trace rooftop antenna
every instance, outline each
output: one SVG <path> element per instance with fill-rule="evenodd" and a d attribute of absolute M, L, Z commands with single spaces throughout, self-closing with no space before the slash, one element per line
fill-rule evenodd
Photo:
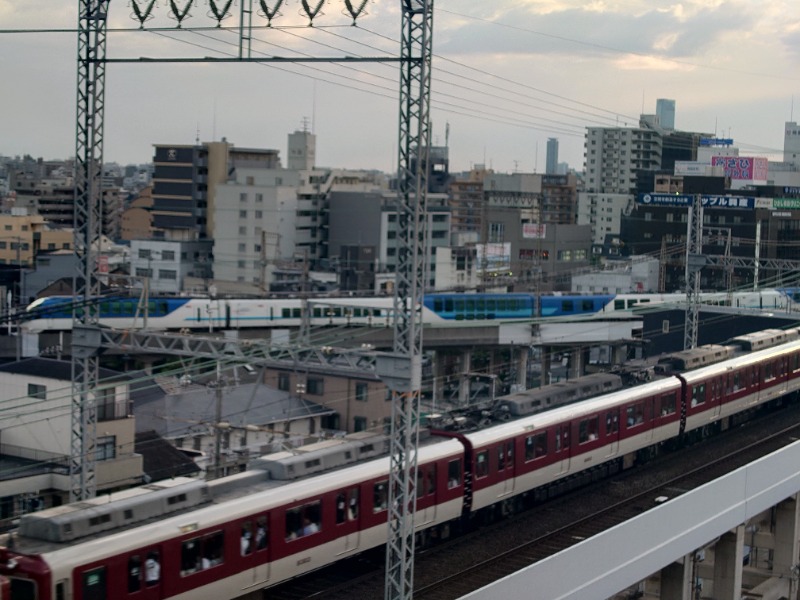
<path fill-rule="evenodd" d="M 200 145 L 200 140 L 199 131 L 200 131 L 199 127 L 199 123 L 198 122 L 196 129 L 196 139 L 195 141 L 196 145 Z"/>
<path fill-rule="evenodd" d="M 450 129 L 449 122 L 446 122 L 445 141 L 445 147 L 449 147 L 449 137 Z"/>

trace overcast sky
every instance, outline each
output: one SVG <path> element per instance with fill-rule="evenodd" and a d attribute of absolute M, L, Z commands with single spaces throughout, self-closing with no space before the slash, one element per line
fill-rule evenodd
<path fill-rule="evenodd" d="M 547 137 L 559 138 L 559 160 L 582 170 L 585 126 L 636 125 L 640 113 L 654 113 L 658 97 L 676 100 L 676 128 L 734 138 L 743 155 L 774 156 L 782 151 L 784 122 L 800 119 L 800 3 L 796 0 L 608 0 L 435 0 L 432 100 L 433 142 L 444 146 L 448 127 L 452 172 L 483 163 L 501 172 L 544 171 Z M 285 163 L 287 134 L 306 125 L 317 134 L 317 164 L 325 167 L 396 169 L 399 72 L 396 64 L 108 64 L 106 83 L 105 160 L 130 164 L 152 161 L 152 144 L 187 144 L 224 138 L 239 147 L 278 148 Z M 0 154 L 59 159 L 74 155 L 78 0 L 0 0 Z M 255 15 L 251 56 L 395 56 L 399 55 L 400 0 L 371 0 L 353 28 L 343 0 L 327 0 L 310 28 L 300 0 L 286 0 L 268 30 L 264 16 Z M 215 31 L 209 0 L 195 0 L 179 32 L 166 1 L 157 0 L 144 32 L 132 18 L 134 3 L 144 10 L 152 0 L 110 0 L 108 58 L 236 56 L 238 49 L 237 22 L 240 0 L 231 4 L 232 15 Z M 272 10 L 277 0 L 253 0 Z M 19 29 L 68 31 L 19 33 Z M 185 7 L 188 0 L 174 0 L 176 6 Z M 214 0 L 218 8 L 228 0 Z"/>

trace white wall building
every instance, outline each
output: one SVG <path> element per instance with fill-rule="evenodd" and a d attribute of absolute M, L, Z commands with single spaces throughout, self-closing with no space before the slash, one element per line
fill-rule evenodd
<path fill-rule="evenodd" d="M 592 229 L 592 245 L 603 245 L 608 235 L 620 236 L 622 214 L 633 200 L 633 196 L 628 194 L 598 193 L 592 192 L 578 192 L 578 204 L 577 225 L 590 225 Z"/>
<path fill-rule="evenodd" d="M 589 127 L 586 134 L 585 147 L 585 190 L 589 192 L 600 192 L 620 194 L 633 193 L 636 187 L 636 171 L 641 169 L 646 170 L 654 170 L 661 167 L 662 139 L 658 133 L 650 129 L 639 128 L 603 127 Z"/>

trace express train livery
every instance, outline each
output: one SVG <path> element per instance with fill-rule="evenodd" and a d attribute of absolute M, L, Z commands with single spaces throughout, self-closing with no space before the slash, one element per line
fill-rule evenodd
<path fill-rule="evenodd" d="M 99 314 L 101 324 L 117 329 L 147 328 L 156 331 L 207 330 L 252 328 L 295 327 L 302 325 L 305 310 L 311 325 L 351 325 L 390 326 L 394 309 L 392 297 L 348 297 L 260 299 L 250 298 L 204 298 L 175 296 L 151 298 L 146 302 L 130 297 L 110 297 L 91 300 Z M 685 301 L 685 294 L 540 295 L 523 293 L 432 293 L 424 296 L 420 305 L 423 322 L 434 324 L 492 321 L 530 321 L 540 318 L 609 318 L 613 315 L 630 315 L 631 308 L 641 305 Z M 22 328 L 29 332 L 71 330 L 73 309 L 79 312 L 86 310 L 87 302 L 64 296 L 38 298 L 28 306 L 22 318 Z M 734 307 L 785 310 L 793 300 L 789 290 L 772 289 L 733 294 Z M 702 302 L 721 304 L 729 301 L 725 293 L 710 293 L 701 295 Z"/>
<path fill-rule="evenodd" d="M 249 594 L 386 543 L 389 466 L 385 436 L 361 433 L 339 440 L 326 440 L 314 446 L 261 457 L 244 472 L 211 481 L 182 478 L 157 482 L 104 497 L 25 514 L 0 550 L 0 576 L 9 579 L 12 600 L 230 599 Z M 583 479 L 629 467 L 672 444 L 732 426 L 749 411 L 796 396 L 800 386 L 800 340 L 780 341 L 776 346 L 746 352 L 690 371 L 672 373 L 635 387 L 626 387 L 473 431 L 427 430 L 418 453 L 415 524 L 422 542 L 427 536 L 445 537 L 452 529 L 527 506 L 557 488 L 567 488 Z"/>

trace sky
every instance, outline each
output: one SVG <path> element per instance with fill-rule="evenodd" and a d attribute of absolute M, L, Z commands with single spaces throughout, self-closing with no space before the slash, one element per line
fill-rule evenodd
<path fill-rule="evenodd" d="M 781 158 L 784 122 L 800 120 L 800 3 L 795 0 L 607 0 L 435 0 L 431 98 L 432 142 L 449 146 L 451 172 L 461 171 L 483 164 L 500 172 L 544 172 L 547 138 L 559 139 L 559 160 L 581 171 L 586 126 L 637 126 L 639 114 L 653 114 L 658 97 L 676 100 L 675 128 L 733 138 L 742 155 Z M 151 162 L 154 144 L 192 144 L 225 138 L 237 147 L 278 149 L 285 165 L 287 134 L 306 128 L 317 135 L 317 166 L 395 171 L 397 162 L 399 72 L 397 63 L 235 64 L 237 63 L 108 63 L 106 74 L 104 160 L 123 164 Z M 78 0 L 0 0 L 0 155 L 63 159 L 75 154 Z M 252 0 L 260 12 L 253 17 L 251 56 L 399 57 L 401 17 L 400 0 L 369 0 L 354 25 L 346 7 L 359 8 L 361 0 L 284 0 L 268 28 L 264 11 L 272 12 L 279 0 Z M 193 0 L 179 30 L 167 0 L 109 0 L 108 59 L 233 57 L 239 54 L 238 18 L 241 0 Z M 230 14 L 218 29 L 211 10 L 230 4 Z M 143 30 L 133 17 L 136 6 L 143 13 L 152 2 L 153 8 Z M 321 7 L 310 26 L 302 6 Z M 190 0 L 172 0 L 180 11 Z"/>

